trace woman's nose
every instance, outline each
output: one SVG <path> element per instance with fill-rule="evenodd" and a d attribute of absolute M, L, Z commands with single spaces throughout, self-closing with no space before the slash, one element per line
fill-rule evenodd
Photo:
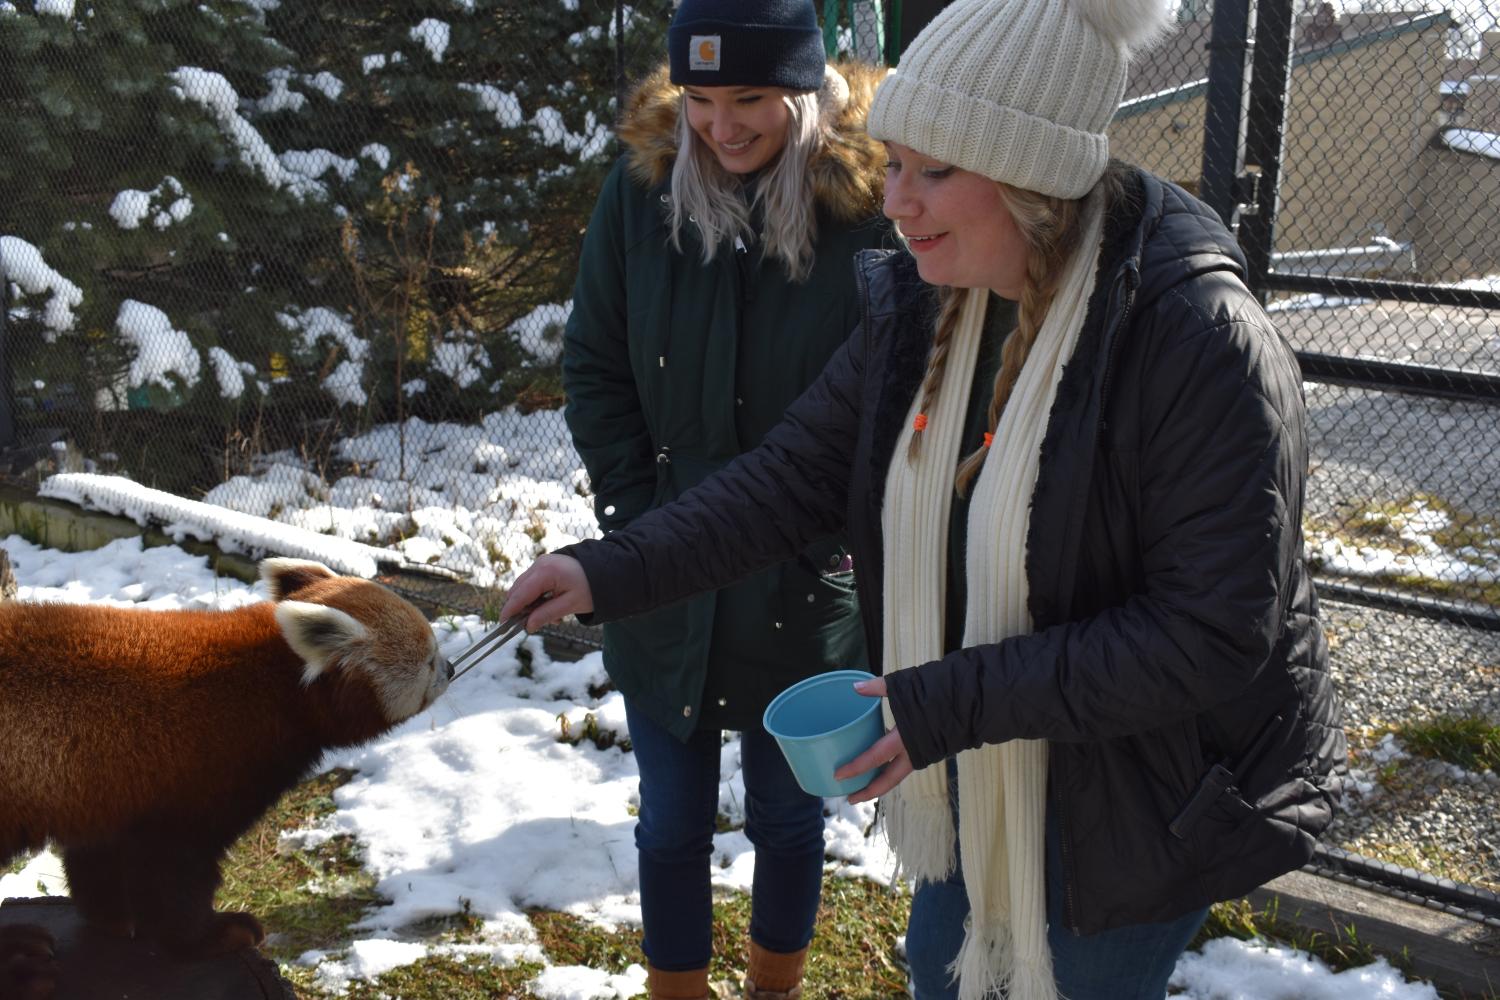
<path fill-rule="evenodd" d="M 883 214 L 889 219 L 898 221 L 912 216 L 912 202 L 901 181 L 901 175 L 894 173 L 888 176 L 884 189 Z"/>
<path fill-rule="evenodd" d="M 737 126 L 732 117 L 726 114 L 716 114 L 712 121 L 710 133 L 716 141 L 724 142 L 731 141 L 736 138 Z"/>

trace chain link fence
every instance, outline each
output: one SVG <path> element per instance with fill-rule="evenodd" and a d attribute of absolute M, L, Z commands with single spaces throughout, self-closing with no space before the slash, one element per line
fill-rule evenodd
<path fill-rule="evenodd" d="M 0 429 L 11 476 L 33 481 L 58 470 L 110 471 L 188 497 L 389 548 L 394 557 L 497 592 L 539 552 L 596 532 L 585 479 L 561 418 L 560 347 L 581 231 L 616 149 L 611 127 L 630 85 L 663 60 L 672 0 L 285 4 L 272 0 L 0 1 L 0 257 L 5 398 Z M 1336 598 L 1331 635 L 1361 754 L 1378 751 L 1396 713 L 1500 721 L 1500 239 L 1500 0 L 1362 2 L 1183 0 L 1168 38 L 1135 68 L 1126 100 L 1110 129 L 1113 152 L 1188 187 L 1237 224 L 1254 286 L 1303 360 L 1313 447 L 1306 526 L 1323 593 Z M 894 54 L 939 3 L 820 3 L 836 48 Z M 1466 858 L 1386 857 L 1500 888 L 1500 829 L 1481 780 Z M 1409 802 L 1401 778 L 1386 787 L 1409 816 L 1431 816 L 1432 802 Z M 1344 846 L 1378 850 L 1379 827 L 1345 830 Z M 888 30 L 874 42 L 849 27 L 874 14 Z M 1361 782 L 1383 788 L 1379 758 L 1364 757 Z"/>
<path fill-rule="evenodd" d="M 1500 37 L 1494 0 L 1449 6 L 1414 3 L 1238 2 L 1186 3 L 1164 44 L 1136 68 L 1125 103 L 1110 128 L 1114 152 L 1183 184 L 1236 224 L 1254 287 L 1303 364 L 1312 453 L 1305 514 L 1309 553 L 1318 575 L 1336 678 L 1347 705 L 1353 780 L 1322 865 L 1343 871 L 1362 856 L 1382 859 L 1360 870 L 1371 883 L 1423 890 L 1449 908 L 1500 923 L 1500 821 L 1495 810 L 1500 716 L 1500 276 L 1500 191 Z M 1393 861 L 1405 871 L 1401 887 L 1384 874 Z"/>
<path fill-rule="evenodd" d="M 0 260 L 8 305 L 3 314 L 11 474 L 35 477 L 59 470 L 113 472 L 177 494 L 385 547 L 407 563 L 438 566 L 483 588 L 502 584 L 541 549 L 594 531 L 586 486 L 561 419 L 559 355 L 581 233 L 617 147 L 611 129 L 624 93 L 663 58 L 671 0 L 284 4 L 269 0 L 129 0 L 95 7 L 69 0 L 0 5 L 0 103 L 8 138 L 0 149 Z"/>

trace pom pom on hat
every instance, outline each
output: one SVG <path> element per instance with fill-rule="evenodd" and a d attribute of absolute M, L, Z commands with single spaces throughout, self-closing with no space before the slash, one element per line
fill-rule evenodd
<path fill-rule="evenodd" d="M 1128 55 L 1147 50 L 1159 42 L 1166 33 L 1170 23 L 1170 8 L 1159 0 L 1069 0 L 1082 18 L 1092 26 L 1104 40 L 1112 40 L 1123 48 Z"/>
<path fill-rule="evenodd" d="M 1106 128 L 1123 95 L 1130 56 L 1157 40 L 1171 22 L 1166 0 L 954 0 L 912 41 L 897 67 L 878 88 L 867 122 L 870 135 L 1021 189 L 1066 198 L 1082 198 L 1101 177 L 1109 159 Z"/>

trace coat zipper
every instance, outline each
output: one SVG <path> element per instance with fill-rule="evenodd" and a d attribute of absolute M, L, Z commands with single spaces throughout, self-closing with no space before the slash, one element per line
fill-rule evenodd
<path fill-rule="evenodd" d="M 1101 381 L 1099 405 L 1098 428 L 1101 433 L 1105 430 L 1107 425 L 1104 415 L 1110 382 L 1113 374 L 1118 347 L 1120 331 L 1126 326 L 1133 308 L 1135 293 L 1139 283 L 1139 273 L 1138 258 L 1132 257 L 1125 261 L 1120 281 L 1124 286 L 1124 301 L 1119 313 L 1117 321 L 1113 324 L 1106 350 L 1106 359 Z"/>
<path fill-rule="evenodd" d="M 862 328 L 865 332 L 865 360 L 864 369 L 867 381 L 869 367 L 871 338 L 869 292 L 868 276 L 860 262 L 856 258 L 855 275 L 859 312 L 856 329 Z M 856 565 L 854 575 L 856 596 L 862 612 L 861 617 L 866 620 L 863 610 L 867 605 L 869 587 L 861 583 L 869 574 L 860 572 Z M 851 453 L 851 466 L 846 489 L 846 518 L 854 512 L 854 487 L 852 455 L 857 452 L 858 441 Z M 880 638 L 878 634 L 872 637 L 870 628 L 865 628 L 867 653 L 872 665 L 881 654 Z M 885 665 L 880 662 L 878 674 L 883 675 Z M 860 387 L 861 396 L 865 392 L 863 383 Z M 850 540 L 852 550 L 854 540 L 851 535 Z"/>

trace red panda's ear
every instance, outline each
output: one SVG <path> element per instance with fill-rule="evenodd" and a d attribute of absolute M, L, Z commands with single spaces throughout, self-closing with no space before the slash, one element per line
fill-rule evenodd
<path fill-rule="evenodd" d="M 268 558 L 259 563 L 261 579 L 266 583 L 272 600 L 281 601 L 309 585 L 324 580 L 336 578 L 337 574 L 322 564 L 313 561 L 288 558 Z"/>
<path fill-rule="evenodd" d="M 327 606 L 298 601 L 281 601 L 275 609 L 275 615 L 284 637 L 290 646 L 304 661 L 303 684 L 310 684 L 326 669 L 329 661 L 336 657 L 351 661 L 361 661 L 370 634 L 364 625 L 343 611 Z"/>

